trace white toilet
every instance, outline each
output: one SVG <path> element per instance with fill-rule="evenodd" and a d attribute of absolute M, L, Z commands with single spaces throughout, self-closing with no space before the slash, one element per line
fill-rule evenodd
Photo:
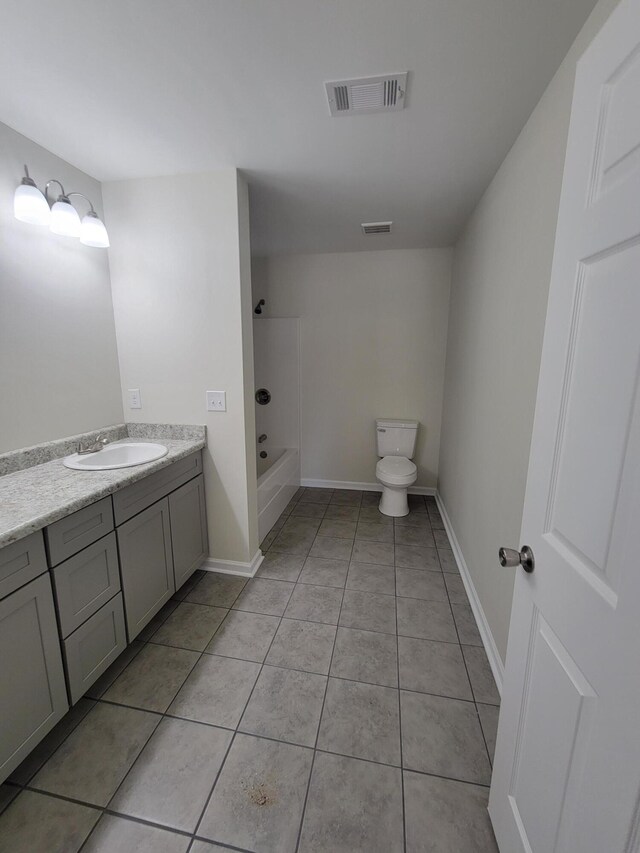
<path fill-rule="evenodd" d="M 414 454 L 418 427 L 417 420 L 376 420 L 377 436 L 377 456 L 382 457 L 376 466 L 376 477 L 383 487 L 379 509 L 382 514 L 393 517 L 406 516 L 409 512 L 407 495 L 408 489 L 417 479 L 417 467 L 411 460 Z"/>

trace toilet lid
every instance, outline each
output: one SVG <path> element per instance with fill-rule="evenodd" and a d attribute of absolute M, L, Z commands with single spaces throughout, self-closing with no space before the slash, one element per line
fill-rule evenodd
<path fill-rule="evenodd" d="M 379 472 L 385 475 L 396 476 L 409 476 L 415 474 L 417 470 L 416 466 L 412 461 L 405 457 L 401 456 L 385 456 L 377 463 L 377 468 Z"/>

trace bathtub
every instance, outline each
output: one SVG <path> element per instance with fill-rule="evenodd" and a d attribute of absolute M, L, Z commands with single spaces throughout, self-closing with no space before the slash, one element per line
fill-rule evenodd
<path fill-rule="evenodd" d="M 258 506 L 259 540 L 262 541 L 300 486 L 300 468 L 299 451 L 295 449 L 272 448 L 268 450 L 269 455 L 267 459 L 258 458 L 257 463 L 258 478 L 257 482 Z"/>

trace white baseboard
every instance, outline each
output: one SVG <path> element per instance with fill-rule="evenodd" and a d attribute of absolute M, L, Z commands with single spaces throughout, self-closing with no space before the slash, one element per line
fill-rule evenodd
<path fill-rule="evenodd" d="M 366 491 L 381 492 L 383 487 L 378 483 L 374 483 L 343 481 L 312 479 L 301 479 L 301 485 L 302 487 L 342 489 Z M 433 487 L 425 487 L 413 486 L 408 489 L 408 494 L 427 495 L 434 496 L 437 490 Z"/>
<path fill-rule="evenodd" d="M 491 631 L 468 568 L 451 522 L 439 492 L 436 496 L 436 500 L 460 573 L 483 643 L 499 693 L 501 696 L 504 676 L 504 666 Z"/>
<path fill-rule="evenodd" d="M 264 558 L 263 553 L 259 549 L 250 562 L 244 562 L 228 560 L 221 560 L 210 557 L 203 562 L 201 569 L 205 571 L 234 575 L 251 578 L 255 575 Z"/>

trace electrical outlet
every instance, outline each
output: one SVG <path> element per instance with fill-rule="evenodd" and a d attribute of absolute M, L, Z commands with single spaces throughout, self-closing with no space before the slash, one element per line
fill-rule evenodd
<path fill-rule="evenodd" d="M 226 392 L 206 391 L 207 411 L 223 412 L 226 411 Z"/>
<path fill-rule="evenodd" d="M 129 409 L 142 409 L 141 395 L 139 389 L 128 389 L 128 393 Z"/>

